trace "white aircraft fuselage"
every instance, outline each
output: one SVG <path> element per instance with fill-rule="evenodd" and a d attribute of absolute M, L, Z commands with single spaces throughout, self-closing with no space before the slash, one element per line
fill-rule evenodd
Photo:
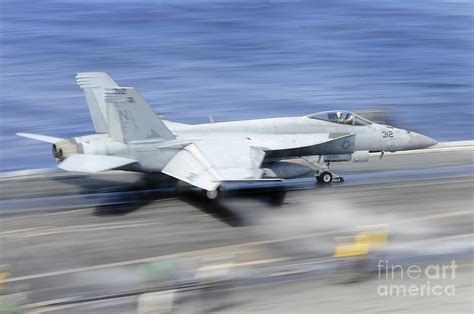
<path fill-rule="evenodd" d="M 354 151 L 375 152 L 388 152 L 421 149 L 435 145 L 436 141 L 426 136 L 416 133 L 386 125 L 373 123 L 359 126 L 339 124 L 312 119 L 307 116 L 301 117 L 286 117 L 235 121 L 188 125 L 165 121 L 166 126 L 176 135 L 176 143 L 194 141 L 201 139 L 210 139 L 214 141 L 231 142 L 236 139 L 247 138 L 251 141 L 253 137 L 263 137 L 277 134 L 296 137 L 302 134 L 315 134 L 332 133 L 336 134 L 349 133 L 355 134 Z M 94 134 L 75 138 L 75 142 L 81 145 L 83 153 L 104 154 L 110 154 L 140 160 L 140 165 L 135 165 L 127 168 L 135 171 L 154 172 L 160 172 L 176 151 L 159 141 L 150 141 L 146 143 L 126 144 L 113 140 L 105 134 Z M 265 161 L 273 161 L 281 159 L 299 158 L 303 155 L 290 152 L 276 158 L 269 158 Z M 325 151 L 323 155 L 333 154 L 338 152 Z M 313 156 L 318 154 L 310 154 L 307 156 Z"/>
<path fill-rule="evenodd" d="M 325 164 L 314 175 L 325 183 L 332 181 L 332 174 L 329 170 L 329 161 L 368 161 L 369 152 L 390 152 L 425 148 L 437 144 L 435 140 L 417 133 L 373 122 L 351 112 L 339 110 L 321 112 L 299 117 L 287 117 L 223 122 L 192 125 L 163 121 L 144 100 L 135 88 L 118 86 L 105 72 L 78 73 L 77 82 L 84 91 L 96 134 L 64 139 L 49 136 L 25 133 L 18 135 L 53 144 L 53 156 L 61 163 L 57 166 L 67 171 L 96 172 L 116 169 L 151 173 L 160 172 L 210 192 L 218 190 L 227 182 L 252 182 L 264 180 L 279 180 L 296 177 L 314 169 L 284 162 L 288 159 L 319 156 L 318 163 Z"/>

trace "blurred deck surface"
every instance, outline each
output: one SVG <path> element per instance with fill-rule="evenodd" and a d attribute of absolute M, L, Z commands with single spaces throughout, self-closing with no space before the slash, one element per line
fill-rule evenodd
<path fill-rule="evenodd" d="M 233 301 L 217 310 L 228 311 L 326 311 L 355 309 L 360 311 L 413 309 L 424 310 L 472 310 L 472 296 L 473 212 L 473 149 L 460 149 L 374 158 L 367 163 L 334 165 L 333 171 L 345 176 L 346 182 L 326 187 L 317 187 L 309 179 L 286 184 L 288 188 L 282 204 L 274 201 L 283 199 L 282 192 L 273 186 L 247 189 L 231 189 L 217 203 L 211 203 L 192 192 L 176 194 L 167 184 L 158 187 L 138 174 L 118 173 L 89 176 L 53 173 L 1 178 L 2 215 L 0 222 L 1 264 L 7 265 L 10 272 L 9 285 L 28 285 L 30 302 L 35 303 L 76 296 L 99 295 L 105 291 L 122 292 L 143 283 L 143 264 L 160 261 L 197 262 L 217 256 L 229 258 L 245 273 L 256 271 L 278 279 L 256 281 L 244 288 L 233 288 Z M 416 300 L 410 297 L 383 300 L 376 292 L 377 279 L 349 285 L 333 285 L 317 273 L 311 273 L 313 278 L 304 275 L 301 264 L 332 266 L 323 260 L 331 258 L 337 237 L 352 235 L 367 228 L 385 229 L 392 238 L 385 257 L 400 259 L 408 264 L 444 263 L 453 260 L 462 265 L 456 278 L 456 297 L 436 298 Z M 136 295 L 75 306 L 74 311 L 126 312 L 136 307 Z M 287 282 L 278 272 L 288 271 L 292 267 L 302 274 Z M 54 311 L 67 313 L 73 307 L 63 306 Z"/>

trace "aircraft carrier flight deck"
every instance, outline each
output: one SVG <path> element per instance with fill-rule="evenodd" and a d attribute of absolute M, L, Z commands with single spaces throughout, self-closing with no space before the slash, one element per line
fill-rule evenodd
<path fill-rule="evenodd" d="M 311 179 L 264 185 L 232 186 L 215 202 L 208 201 L 195 191 L 174 192 L 172 180 L 161 185 L 142 174 L 119 172 L 91 175 L 51 172 L 25 173 L 1 177 L 1 264 L 7 276 L 3 283 L 27 311 L 34 313 L 128 313 L 143 306 L 145 294 L 173 291 L 174 312 L 187 313 L 191 311 L 246 312 L 270 311 L 291 312 L 296 301 L 305 312 L 340 310 L 366 311 L 381 298 L 378 288 L 383 280 L 377 272 L 377 262 L 384 261 L 403 266 L 457 263 L 456 276 L 451 282 L 456 288 L 456 295 L 436 298 L 386 298 L 385 310 L 399 310 L 406 308 L 423 311 L 468 311 L 472 309 L 473 251 L 473 145 L 439 146 L 430 150 L 386 155 L 381 159 L 374 155 L 367 164 L 334 164 L 333 171 L 345 177 L 345 182 L 320 187 Z M 346 253 L 352 240 L 358 242 L 365 235 L 384 243 L 376 250 L 359 254 L 361 244 L 353 244 L 355 253 Z M 408 283 L 425 282 L 423 278 Z M 342 305 L 340 295 L 346 296 Z"/>

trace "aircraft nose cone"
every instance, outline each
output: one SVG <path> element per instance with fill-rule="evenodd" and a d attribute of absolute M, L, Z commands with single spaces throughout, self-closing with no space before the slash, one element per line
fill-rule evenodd
<path fill-rule="evenodd" d="M 427 136 L 418 133 L 412 132 L 410 134 L 409 143 L 410 149 L 421 149 L 425 148 L 430 147 L 437 144 L 437 141 Z"/>

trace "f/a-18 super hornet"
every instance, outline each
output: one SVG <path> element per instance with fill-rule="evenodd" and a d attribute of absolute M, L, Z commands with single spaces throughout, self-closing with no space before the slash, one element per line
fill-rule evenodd
<path fill-rule="evenodd" d="M 95 72 L 91 73 L 79 73 L 76 78 L 86 97 L 96 134 L 65 139 L 28 133 L 18 133 L 18 135 L 41 141 L 52 143 L 53 156 L 59 161 L 58 167 L 65 170 L 92 173 L 110 170 L 121 170 L 151 173 L 163 173 L 203 190 L 209 198 L 214 199 L 226 184 L 233 182 L 279 181 L 313 174 L 319 183 L 328 183 L 339 178 L 329 170 L 329 163 L 337 161 L 367 161 L 371 152 L 390 152 L 425 148 L 434 145 L 436 141 L 424 135 L 386 125 L 374 123 L 356 114 L 341 110 L 321 112 L 305 116 L 273 118 L 192 125 L 177 123 L 161 119 L 133 87 L 119 87 L 106 73 Z M 313 166 L 290 161 L 297 158 L 309 160 Z"/>

